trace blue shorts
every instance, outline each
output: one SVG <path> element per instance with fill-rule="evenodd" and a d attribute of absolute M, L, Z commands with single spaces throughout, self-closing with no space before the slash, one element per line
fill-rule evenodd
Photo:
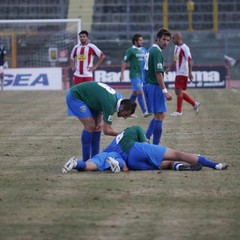
<path fill-rule="evenodd" d="M 147 108 L 147 109 L 151 109 L 151 106 L 150 108 L 149 104 L 147 100 L 147 96 L 146 98 L 147 94 L 147 85 L 145 82 L 143 85 L 143 90 L 146 101 L 145 100 Z"/>
<path fill-rule="evenodd" d="M 147 83 L 144 86 L 144 90 L 147 108 L 149 113 L 160 113 L 167 112 L 167 107 L 165 95 L 162 92 L 161 86 Z"/>
<path fill-rule="evenodd" d="M 102 171 L 110 169 L 110 165 L 109 164 L 106 160 L 108 157 L 112 157 L 119 162 L 120 169 L 121 168 L 124 166 L 125 162 L 121 156 L 121 155 L 116 152 L 103 152 L 101 153 L 100 153 L 91 158 L 92 159 L 87 160 L 87 162 L 92 162 L 96 164 L 98 168 L 99 171 Z"/>
<path fill-rule="evenodd" d="M 143 89 L 143 82 L 141 78 L 131 78 L 130 81 L 131 81 L 131 85 L 132 91 L 138 91 Z"/>
<path fill-rule="evenodd" d="M 160 165 L 163 159 L 163 157 L 166 151 L 167 147 L 159 145 L 155 145 L 146 143 L 138 143 L 137 141 L 131 149 L 128 156 L 127 164 L 129 169 L 132 170 L 153 170 L 160 169 Z"/>
<path fill-rule="evenodd" d="M 80 118 L 84 118 L 93 117 L 97 115 L 99 113 L 91 109 L 82 101 L 73 97 L 70 92 L 70 90 L 69 89 L 66 95 L 66 100 L 67 106 L 68 116 L 74 116 Z"/>

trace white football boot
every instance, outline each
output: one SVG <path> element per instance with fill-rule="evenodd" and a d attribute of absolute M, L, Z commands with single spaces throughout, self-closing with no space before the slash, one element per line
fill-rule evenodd
<path fill-rule="evenodd" d="M 195 102 L 195 104 L 193 108 L 197 116 L 198 112 L 199 114 L 200 103 L 199 102 Z"/>
<path fill-rule="evenodd" d="M 224 163 L 220 163 L 216 165 L 215 168 L 217 170 L 226 170 L 228 168 L 228 164 Z"/>
<path fill-rule="evenodd" d="M 73 157 L 69 159 L 65 164 L 62 169 L 62 173 L 67 173 L 77 166 L 77 158 L 75 157 Z"/>
<path fill-rule="evenodd" d="M 119 162 L 113 158 L 112 157 L 108 157 L 106 161 L 108 162 L 110 166 L 113 173 L 120 173 L 121 169 L 120 170 Z"/>

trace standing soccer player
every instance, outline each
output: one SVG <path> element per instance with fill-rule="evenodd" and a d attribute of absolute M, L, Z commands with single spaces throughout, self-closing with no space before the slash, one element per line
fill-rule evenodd
<path fill-rule="evenodd" d="M 199 110 L 200 103 L 196 101 L 192 98 L 186 93 L 188 78 L 189 78 L 191 82 L 193 78 L 192 71 L 192 58 L 190 50 L 188 46 L 182 41 L 182 37 L 181 33 L 177 32 L 172 35 L 172 40 L 175 45 L 174 54 L 174 59 L 170 66 L 166 69 L 166 73 L 167 73 L 172 69 L 175 67 L 176 71 L 175 84 L 175 91 L 177 98 L 177 108 L 175 112 L 171 113 L 171 116 L 181 116 L 182 114 L 182 108 L 183 100 L 187 101 L 187 102 L 193 106 L 194 111 L 198 114 Z"/>
<path fill-rule="evenodd" d="M 4 68 L 6 63 L 5 62 L 6 51 L 3 45 L 1 45 L 0 48 L 0 78 L 1 90 L 3 90 L 4 78 Z"/>
<path fill-rule="evenodd" d="M 105 57 L 104 53 L 95 45 L 89 42 L 88 36 L 88 32 L 84 30 L 79 33 L 80 43 L 80 44 L 75 45 L 71 53 L 71 60 L 70 60 L 72 71 L 74 72 L 73 81 L 74 85 L 84 82 L 94 81 L 93 80 L 93 71 L 96 70 L 103 61 Z M 93 65 L 94 57 L 95 55 L 99 58 L 95 65 Z"/>
<path fill-rule="evenodd" d="M 126 68 L 127 63 L 129 62 L 130 64 L 130 68 L 129 75 L 131 83 L 132 91 L 132 95 L 131 93 L 130 99 L 135 102 L 137 97 L 137 99 L 144 117 L 146 117 L 150 115 L 152 115 L 147 112 L 145 105 L 143 94 L 143 79 L 145 78 L 144 63 L 145 55 L 147 50 L 143 47 L 143 38 L 141 34 L 134 34 L 132 38 L 132 40 L 133 46 L 127 49 L 127 50 L 124 57 L 121 68 L 120 81 L 122 82 L 124 79 L 124 72 Z"/>
<path fill-rule="evenodd" d="M 153 144 L 159 145 L 162 133 L 162 126 L 163 120 L 165 116 L 165 112 L 167 111 L 166 100 L 168 101 L 172 100 L 172 96 L 168 92 L 165 86 L 164 79 L 164 72 L 163 55 L 162 50 L 166 48 L 169 43 L 171 38 L 171 34 L 168 30 L 164 29 L 160 29 L 157 34 L 155 44 L 153 44 L 146 55 L 146 61 L 145 65 L 146 75 L 146 83 L 144 87 L 145 91 L 145 95 L 149 113 L 154 113 L 154 117 L 149 124 L 146 135 L 149 140 L 153 134 Z"/>
<path fill-rule="evenodd" d="M 86 82 L 74 86 L 67 92 L 66 99 L 68 111 L 68 116 L 74 116 L 78 118 L 82 124 L 84 128 L 81 135 L 82 150 L 83 160 L 85 161 L 99 153 L 100 145 L 101 130 L 103 129 L 104 135 L 116 136 L 119 132 L 115 130 L 111 127 L 112 122 L 114 113 L 117 112 L 118 117 L 122 117 L 125 119 L 131 116 L 135 111 L 136 107 L 136 103 L 131 101 L 130 99 L 125 99 L 117 92 L 106 84 L 102 83 L 92 82 Z"/>

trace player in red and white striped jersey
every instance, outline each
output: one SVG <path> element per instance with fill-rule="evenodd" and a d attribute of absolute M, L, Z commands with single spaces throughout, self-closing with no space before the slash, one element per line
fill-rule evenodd
<path fill-rule="evenodd" d="M 89 42 L 88 36 L 88 32 L 84 30 L 79 33 L 80 44 L 75 45 L 71 53 L 71 67 L 74 73 L 73 80 L 73 84 L 75 85 L 84 82 L 93 81 L 93 71 L 97 69 L 98 67 L 103 61 L 105 57 L 104 53 L 95 45 Z M 99 58 L 95 65 L 93 65 L 94 57 L 96 56 Z"/>
<path fill-rule="evenodd" d="M 188 77 L 189 78 L 191 82 L 193 80 L 192 69 L 192 58 L 190 50 L 188 46 L 182 41 L 182 37 L 181 33 L 177 32 L 172 35 L 172 40 L 175 45 L 174 54 L 174 59 L 171 65 L 166 69 L 166 73 L 168 73 L 171 69 L 175 67 L 176 71 L 175 84 L 175 92 L 177 96 L 177 110 L 170 115 L 173 116 L 181 116 L 182 114 L 182 108 L 183 100 L 187 101 L 188 103 L 192 105 L 194 110 L 196 114 L 200 111 L 199 110 L 200 103 L 196 101 L 188 95 L 185 91 L 187 88 Z"/>

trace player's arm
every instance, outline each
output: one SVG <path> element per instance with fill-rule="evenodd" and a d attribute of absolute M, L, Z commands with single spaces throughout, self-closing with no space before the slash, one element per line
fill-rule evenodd
<path fill-rule="evenodd" d="M 128 48 L 125 54 L 124 58 L 122 62 L 121 68 L 120 81 L 121 83 L 124 79 L 124 72 L 126 68 L 127 64 L 129 61 L 131 57 L 131 50 L 129 49 Z"/>
<path fill-rule="evenodd" d="M 103 125 L 103 131 L 105 135 L 113 136 L 117 136 L 120 132 L 118 132 L 115 130 L 108 124 L 104 122 Z"/>
<path fill-rule="evenodd" d="M 127 63 L 124 61 L 123 60 L 121 67 L 120 81 L 121 83 L 124 79 L 124 72 L 126 68 Z"/>
<path fill-rule="evenodd" d="M 124 162 L 124 166 L 123 164 L 122 170 L 123 172 L 127 172 L 128 170 L 128 168 L 125 161 Z"/>
<path fill-rule="evenodd" d="M 140 127 L 138 126 L 137 128 L 138 142 L 147 142 L 146 136 L 144 130 Z"/>
<path fill-rule="evenodd" d="M 189 73 L 189 78 L 192 82 L 193 79 L 192 70 L 192 58 L 190 57 L 188 57 L 188 61 Z"/>
<path fill-rule="evenodd" d="M 70 59 L 70 63 L 72 71 L 74 72 L 75 70 L 75 59 Z"/>
<path fill-rule="evenodd" d="M 4 65 L 3 66 L 4 68 L 8 68 L 8 61 L 7 61 L 6 55 L 3 56 L 3 62 L 4 62 Z M 6 53 L 5 53 L 6 54 Z"/>
<path fill-rule="evenodd" d="M 98 113 L 98 114 L 95 120 L 96 124 L 95 131 L 101 131 L 103 127 L 103 123 L 102 118 L 103 114 L 102 113 Z"/>
<path fill-rule="evenodd" d="M 155 75 L 159 85 L 162 90 L 162 92 L 163 92 L 165 96 L 168 101 L 172 100 L 172 96 L 169 94 L 167 90 L 164 82 L 163 75 L 161 72 L 156 72 Z"/>
<path fill-rule="evenodd" d="M 70 57 L 70 63 L 72 71 L 75 72 L 76 68 L 75 66 L 76 58 L 76 45 L 72 50 Z"/>
<path fill-rule="evenodd" d="M 105 56 L 102 52 L 98 60 L 94 66 L 93 66 L 88 70 L 92 71 L 96 70 L 102 63 L 105 58 Z"/>

